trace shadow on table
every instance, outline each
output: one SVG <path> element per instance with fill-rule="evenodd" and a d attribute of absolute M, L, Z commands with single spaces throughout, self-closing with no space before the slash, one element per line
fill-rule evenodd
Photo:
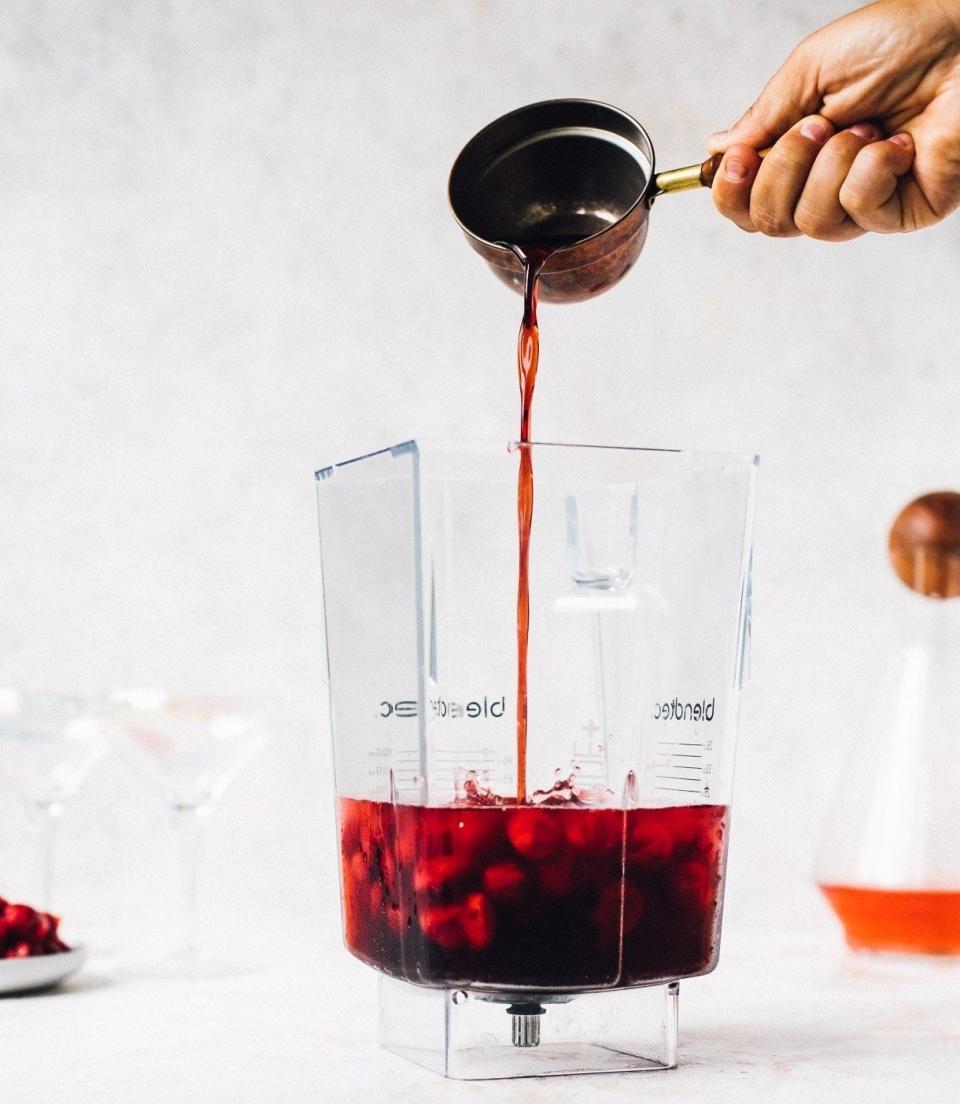
<path fill-rule="evenodd" d="M 94 972 L 71 978 L 65 981 L 37 988 L 33 988 L 4 993 L 0 994 L 0 1002 L 68 995 L 105 989 L 115 985 L 115 979 L 103 974 L 98 974 Z"/>

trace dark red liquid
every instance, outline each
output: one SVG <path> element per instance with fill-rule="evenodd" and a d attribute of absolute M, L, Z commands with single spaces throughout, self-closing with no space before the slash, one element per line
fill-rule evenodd
<path fill-rule="evenodd" d="M 524 277 L 524 307 L 518 342 L 518 373 L 521 401 L 520 430 L 520 452 L 517 497 L 518 539 L 517 638 L 517 773 L 516 800 L 522 804 L 526 799 L 526 767 L 528 703 L 527 679 L 530 605 L 529 600 L 529 549 L 533 512 L 534 486 L 532 456 L 529 447 L 533 397 L 539 358 L 539 332 L 537 320 L 537 303 L 540 272 L 552 253 L 577 239 L 568 237 L 518 244 L 511 246 L 523 265 Z"/>
<path fill-rule="evenodd" d="M 427 807 L 345 798 L 339 800 L 345 940 L 351 953 L 388 974 L 425 985 L 525 987 L 564 991 L 625 986 L 706 973 L 716 964 L 727 808 L 707 805 L 635 810 L 560 806 Z"/>
<path fill-rule="evenodd" d="M 529 637 L 529 547 L 533 510 L 533 472 L 531 449 L 524 447 L 530 440 L 532 403 L 539 357 L 539 334 L 536 311 L 539 270 L 549 253 L 524 251 L 519 254 L 524 258 L 524 309 L 518 340 L 518 377 L 521 397 L 520 450 L 517 497 L 518 543 L 517 632 L 517 780 L 516 797 L 519 804 L 526 800 L 527 694 L 527 656 Z"/>

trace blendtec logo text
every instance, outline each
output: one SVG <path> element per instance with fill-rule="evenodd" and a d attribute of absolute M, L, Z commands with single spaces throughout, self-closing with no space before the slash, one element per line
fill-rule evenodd
<path fill-rule="evenodd" d="M 485 718 L 499 719 L 505 715 L 505 695 L 493 699 L 485 694 L 482 698 L 465 702 L 450 701 L 440 698 L 429 700 L 427 704 L 430 719 Z M 416 718 L 419 714 L 417 700 L 401 700 L 395 702 L 381 701 L 378 715 L 382 718 Z"/>
<path fill-rule="evenodd" d="M 715 712 L 715 698 L 710 699 L 709 704 L 706 699 L 696 702 L 683 702 L 677 697 L 670 701 L 656 703 L 653 717 L 658 720 L 701 721 L 709 722 L 713 720 Z"/>

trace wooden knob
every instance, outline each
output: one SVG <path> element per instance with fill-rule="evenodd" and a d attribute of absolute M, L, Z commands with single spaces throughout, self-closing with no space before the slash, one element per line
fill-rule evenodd
<path fill-rule="evenodd" d="M 893 568 L 902 582 L 912 589 L 926 596 L 941 598 L 960 596 L 960 494 L 949 490 L 922 495 L 909 503 L 896 518 L 891 528 L 888 545 Z"/>

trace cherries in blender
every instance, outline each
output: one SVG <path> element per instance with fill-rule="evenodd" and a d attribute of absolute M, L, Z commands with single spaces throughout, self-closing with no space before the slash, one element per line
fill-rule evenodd
<path fill-rule="evenodd" d="M 707 972 L 715 965 L 718 908 L 726 828 L 726 807 L 710 805 L 627 810 L 578 806 L 512 805 L 429 807 L 345 798 L 340 802 L 344 925 L 347 946 L 356 956 L 389 974 L 428 986 L 495 986 L 570 991 L 630 985 Z"/>

